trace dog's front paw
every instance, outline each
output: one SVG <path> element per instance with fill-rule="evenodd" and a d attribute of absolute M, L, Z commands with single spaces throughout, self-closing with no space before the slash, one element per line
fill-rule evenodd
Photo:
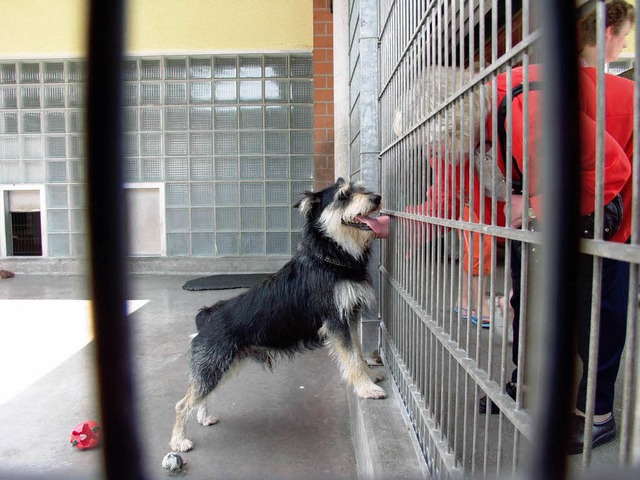
<path fill-rule="evenodd" d="M 181 440 L 171 441 L 170 444 L 172 451 L 177 452 L 185 452 L 190 451 L 193 447 L 193 442 L 187 439 L 183 439 Z"/>
<path fill-rule="evenodd" d="M 381 387 L 373 383 L 371 384 L 356 390 L 356 394 L 361 398 L 380 399 L 386 398 L 386 394 L 385 390 Z"/>

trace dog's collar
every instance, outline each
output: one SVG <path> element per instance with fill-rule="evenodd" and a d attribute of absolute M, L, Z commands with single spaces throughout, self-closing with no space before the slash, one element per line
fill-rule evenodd
<path fill-rule="evenodd" d="M 350 268 L 353 266 L 337 259 L 322 255 L 316 252 L 313 252 L 314 256 L 323 261 L 330 264 L 345 268 Z"/>

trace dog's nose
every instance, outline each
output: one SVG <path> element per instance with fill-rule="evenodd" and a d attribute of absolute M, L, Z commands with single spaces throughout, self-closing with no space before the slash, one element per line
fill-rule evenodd
<path fill-rule="evenodd" d="M 381 196 L 376 194 L 372 194 L 370 197 L 370 201 L 375 205 L 378 206 L 381 202 Z"/>

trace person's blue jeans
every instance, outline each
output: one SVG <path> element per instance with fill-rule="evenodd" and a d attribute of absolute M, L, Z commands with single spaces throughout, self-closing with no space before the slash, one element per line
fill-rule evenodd
<path fill-rule="evenodd" d="M 596 383 L 595 414 L 605 414 L 613 411 L 615 391 L 615 383 L 619 369 L 626 336 L 626 320 L 629 286 L 629 263 L 603 258 L 602 269 L 599 346 L 598 353 L 598 363 Z M 578 391 L 576 405 L 579 410 L 585 412 L 587 383 L 589 339 L 590 332 L 593 266 L 593 257 L 580 253 L 576 281 L 579 298 L 576 327 L 577 343 L 577 350 L 583 364 L 583 372 Z M 513 241 L 511 252 L 511 273 L 513 292 L 510 303 L 514 310 L 512 359 L 516 367 L 512 373 L 512 382 L 516 383 L 518 372 L 518 341 L 519 335 L 521 286 L 520 281 L 522 243 Z"/>
<path fill-rule="evenodd" d="M 626 322 L 629 285 L 629 263 L 603 258 L 602 266 L 600 325 L 594 414 L 605 414 L 613 411 L 615 385 L 626 337 Z M 584 412 L 586 403 L 587 377 L 592 289 L 593 257 L 580 253 L 577 283 L 579 295 L 577 326 L 577 344 L 578 352 L 583 364 L 583 373 L 579 387 L 576 406 L 580 410 Z"/>

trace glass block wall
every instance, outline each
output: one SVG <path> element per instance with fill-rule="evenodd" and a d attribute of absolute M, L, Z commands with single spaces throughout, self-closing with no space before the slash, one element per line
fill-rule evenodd
<path fill-rule="evenodd" d="M 195 56 L 155 58 L 129 58 L 125 61 L 123 82 L 124 120 L 124 175 L 127 183 L 165 183 L 166 244 L 168 256 L 289 255 L 295 247 L 301 225 L 299 213 L 292 207 L 302 191 L 313 188 L 313 66 L 311 54 Z M 83 179 L 83 102 L 85 90 L 84 63 L 80 60 L 0 62 L 0 183 L 36 183 L 46 185 L 48 256 L 58 257 L 83 255 L 85 242 Z"/>
<path fill-rule="evenodd" d="M 42 61 L 0 62 L 0 184 L 44 184 L 47 209 L 42 215 L 46 215 L 48 250 L 42 254 L 55 257 L 79 256 L 84 253 L 86 242 L 84 222 L 84 191 L 81 184 L 83 173 L 83 105 L 85 94 L 84 62 L 75 60 L 61 61 Z"/>

